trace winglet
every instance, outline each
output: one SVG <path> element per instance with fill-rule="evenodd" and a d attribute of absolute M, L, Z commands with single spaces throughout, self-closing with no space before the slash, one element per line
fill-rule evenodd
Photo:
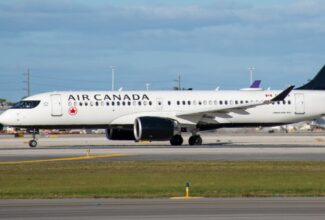
<path fill-rule="evenodd" d="M 293 85 L 289 87 L 283 91 L 278 95 L 269 101 L 273 102 L 278 101 L 283 101 L 293 89 L 295 86 L 294 87 Z"/>

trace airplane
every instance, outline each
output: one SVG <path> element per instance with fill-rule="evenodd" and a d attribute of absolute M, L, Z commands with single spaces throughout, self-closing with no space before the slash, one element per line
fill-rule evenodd
<path fill-rule="evenodd" d="M 325 115 L 325 65 L 310 82 L 296 89 L 292 85 L 282 91 L 277 90 L 255 91 L 200 91 L 190 90 L 168 91 L 80 91 L 50 92 L 33 95 L 20 101 L 0 115 L 0 127 L 7 126 L 30 129 L 34 137 L 29 142 L 29 147 L 37 147 L 36 135 L 39 129 L 88 129 L 92 128 L 105 129 L 107 138 L 111 140 L 158 141 L 170 141 L 171 145 L 178 146 L 183 144 L 182 132 L 188 132 L 192 134 L 188 141 L 189 145 L 202 145 L 202 138 L 198 132 L 226 127 L 251 127 L 278 126 L 318 118 Z"/>
<path fill-rule="evenodd" d="M 261 80 L 255 80 L 250 86 L 249 88 L 243 88 L 239 90 L 243 90 L 248 91 L 246 90 L 255 91 L 260 91 L 264 89 L 260 88 Z"/>

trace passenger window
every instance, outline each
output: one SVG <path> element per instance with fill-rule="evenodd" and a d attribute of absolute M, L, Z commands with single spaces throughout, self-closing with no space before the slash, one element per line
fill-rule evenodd
<path fill-rule="evenodd" d="M 213 103 L 210 99 L 209 104 L 210 105 L 214 104 Z"/>
<path fill-rule="evenodd" d="M 85 106 L 88 106 L 88 102 L 85 102 Z"/>
<path fill-rule="evenodd" d="M 150 107 L 152 104 L 152 102 L 150 100 L 149 103 Z"/>
<path fill-rule="evenodd" d="M 204 105 L 207 105 L 207 101 L 205 99 L 203 102 Z"/>
<path fill-rule="evenodd" d="M 202 105 L 202 103 L 203 102 L 199 101 L 199 105 Z"/>
<path fill-rule="evenodd" d="M 189 104 L 187 105 L 191 105 L 191 101 L 186 102 Z"/>
<path fill-rule="evenodd" d="M 180 105 L 180 103 L 181 102 L 177 101 L 177 105 Z"/>
<path fill-rule="evenodd" d="M 122 104 L 124 107 L 126 103 L 123 101 Z"/>
<path fill-rule="evenodd" d="M 98 106 L 100 104 L 97 102 L 95 102 L 96 106 Z"/>
<path fill-rule="evenodd" d="M 214 105 L 217 105 L 218 103 L 218 101 L 216 99 L 214 102 Z"/>
<path fill-rule="evenodd" d="M 288 102 L 289 106 L 291 103 L 290 99 Z"/>
<path fill-rule="evenodd" d="M 183 103 L 181 104 L 186 105 L 186 102 L 184 101 L 181 102 Z"/>
<path fill-rule="evenodd" d="M 128 106 L 132 105 L 131 104 L 130 100 L 129 102 L 128 100 Z"/>
<path fill-rule="evenodd" d="M 109 102 L 106 102 L 106 105 L 109 106 Z"/>
<path fill-rule="evenodd" d="M 171 105 L 171 101 L 168 101 L 168 105 Z"/>
<path fill-rule="evenodd" d="M 84 104 L 81 102 L 80 101 L 79 106 L 82 106 Z"/>
<path fill-rule="evenodd" d="M 193 103 L 195 106 L 197 103 L 197 101 L 194 100 Z"/>
<path fill-rule="evenodd" d="M 143 105 L 146 106 L 147 104 L 147 102 L 145 101 L 143 101 Z"/>
<path fill-rule="evenodd" d="M 223 101 L 219 101 L 220 105 L 223 105 Z"/>
<path fill-rule="evenodd" d="M 238 101 L 236 99 L 235 102 L 236 106 L 238 103 Z"/>
<path fill-rule="evenodd" d="M 140 100 L 138 103 L 138 104 L 140 107 L 142 103 L 141 102 Z"/>
<path fill-rule="evenodd" d="M 113 107 L 115 104 L 114 100 L 111 104 Z"/>

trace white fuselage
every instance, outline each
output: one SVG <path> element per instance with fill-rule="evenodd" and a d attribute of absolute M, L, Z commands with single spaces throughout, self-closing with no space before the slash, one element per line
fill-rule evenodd
<path fill-rule="evenodd" d="M 282 91 L 120 91 L 91 91 L 69 92 L 52 92 L 35 95 L 29 97 L 23 100 L 33 100 L 40 101 L 36 107 L 32 108 L 12 108 L 3 113 L 0 117 L 0 123 L 7 126 L 41 128 L 54 127 L 68 127 L 79 128 L 90 127 L 105 128 L 116 125 L 132 125 L 137 117 L 146 116 L 151 116 L 175 119 L 184 127 L 188 127 L 195 126 L 199 123 L 219 126 L 258 125 L 287 124 L 317 118 L 321 116 L 325 113 L 325 91 L 294 90 L 285 98 L 285 102 L 278 102 L 267 104 L 245 109 L 231 109 L 236 105 L 261 102 L 268 100 L 280 93 Z M 218 111 L 211 113 L 182 115 L 182 113 L 191 112 L 202 112 L 213 109 L 225 109 L 225 111 Z M 227 108 L 231 108 L 228 112 Z"/>

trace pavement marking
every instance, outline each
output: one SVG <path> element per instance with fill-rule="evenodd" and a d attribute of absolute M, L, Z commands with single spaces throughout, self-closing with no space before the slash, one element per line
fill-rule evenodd
<path fill-rule="evenodd" d="M 104 154 L 100 155 L 86 156 L 72 157 L 54 158 L 50 159 L 34 160 L 16 161 L 10 161 L 0 162 L 0 165 L 10 165 L 16 164 L 35 163 L 49 162 L 62 161 L 71 161 L 86 160 L 90 159 L 107 158 L 118 157 L 129 156 L 126 154 Z"/>

